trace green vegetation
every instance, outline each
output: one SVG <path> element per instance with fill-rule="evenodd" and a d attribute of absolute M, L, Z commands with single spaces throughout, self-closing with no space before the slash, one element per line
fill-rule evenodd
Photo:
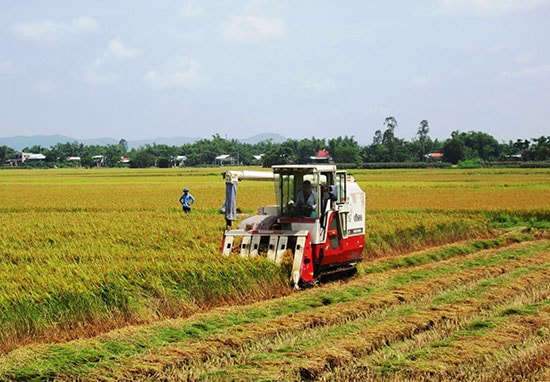
<path fill-rule="evenodd" d="M 481 132 L 464 132 L 454 131 L 449 138 L 442 142 L 430 139 L 428 120 L 421 121 L 415 138 L 410 141 L 396 137 L 397 122 L 393 116 L 384 120 L 384 131 L 377 130 L 370 145 L 362 146 L 352 137 L 339 137 L 327 139 L 312 138 L 299 140 L 289 139 L 278 144 L 269 140 L 253 144 L 243 143 L 235 139 L 227 140 L 216 134 L 210 139 L 201 139 L 195 142 L 178 146 L 155 144 L 129 148 L 126 139 L 121 139 L 118 144 L 87 146 L 77 142 L 59 143 L 48 148 L 37 145 L 26 147 L 21 151 L 44 155 L 45 160 L 31 160 L 23 162 L 14 149 L 6 146 L 0 146 L 0 163 L 9 163 L 19 166 L 33 168 L 74 167 L 123 167 L 144 168 L 151 167 L 166 168 L 178 166 L 207 166 L 224 164 L 261 165 L 268 167 L 275 164 L 294 163 L 307 163 L 322 149 L 327 150 L 334 162 L 350 168 L 386 169 L 391 168 L 440 168 L 458 164 L 458 168 L 479 168 L 496 164 L 500 166 L 535 166 L 548 168 L 550 157 L 550 137 L 544 136 L 533 139 L 518 139 L 514 142 L 500 143 L 491 135 Z M 431 153 L 441 153 L 444 157 L 430 156 Z M 215 159 L 222 155 L 227 155 L 224 159 Z M 73 161 L 67 158 L 80 158 Z"/>

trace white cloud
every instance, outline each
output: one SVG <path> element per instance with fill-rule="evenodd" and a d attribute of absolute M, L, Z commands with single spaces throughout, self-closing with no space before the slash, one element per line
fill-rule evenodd
<path fill-rule="evenodd" d="M 137 57 L 138 53 L 136 49 L 126 47 L 119 37 L 112 39 L 109 43 L 108 47 L 103 56 L 103 61 L 113 60 L 117 61 L 121 61 L 129 59 L 133 59 Z"/>
<path fill-rule="evenodd" d="M 69 24 L 69 31 L 74 32 L 95 32 L 99 30 L 99 26 L 98 22 L 94 19 L 90 17 L 85 16 L 81 16 L 73 20 Z"/>
<path fill-rule="evenodd" d="M 530 52 L 523 52 L 514 56 L 514 60 L 518 63 L 523 64 L 525 64 L 532 61 L 535 57 L 535 55 Z"/>
<path fill-rule="evenodd" d="M 98 65 L 97 66 L 95 61 L 94 63 L 84 68 L 80 76 L 81 79 L 90 84 L 95 85 L 105 84 L 117 82 L 119 78 L 118 74 L 113 72 L 101 71 Z"/>
<path fill-rule="evenodd" d="M 550 65 L 543 65 L 537 66 L 524 67 L 519 70 L 515 71 L 506 71 L 501 74 L 501 78 L 520 79 L 538 79 L 550 76 Z"/>
<path fill-rule="evenodd" d="M 489 16 L 497 14 L 505 14 L 529 11 L 550 5 L 550 0 L 440 0 L 439 3 L 441 11 L 447 13 L 472 14 L 483 16 Z"/>
<path fill-rule="evenodd" d="M 466 76 L 466 72 L 463 69 L 459 68 L 452 68 L 449 73 L 452 78 L 457 79 L 462 79 Z"/>
<path fill-rule="evenodd" d="M 179 88 L 190 89 L 195 88 L 204 83 L 205 79 L 200 73 L 200 67 L 199 63 L 193 60 L 180 59 L 172 63 L 168 64 L 162 69 L 151 69 L 145 74 L 144 79 L 147 85 L 156 90 L 161 90 L 173 88 Z"/>
<path fill-rule="evenodd" d="M 333 80 L 329 79 L 322 79 L 324 80 L 316 81 L 310 81 L 306 82 L 305 87 L 307 89 L 320 93 L 330 93 L 334 91 L 336 87 L 336 86 Z"/>
<path fill-rule="evenodd" d="M 222 24 L 221 29 L 223 38 L 229 41 L 244 42 L 256 42 L 279 38 L 285 34 L 286 23 L 281 18 L 267 18 L 252 16 L 234 16 L 229 22 Z"/>
<path fill-rule="evenodd" d="M 12 33 L 19 38 L 29 40 L 45 43 L 59 43 L 68 41 L 74 39 L 78 34 L 94 33 L 99 30 L 99 23 L 94 19 L 87 16 L 82 16 L 67 22 L 61 22 L 49 19 L 26 22 L 13 25 L 11 28 Z"/>
<path fill-rule="evenodd" d="M 424 88 L 430 84 L 431 80 L 428 76 L 417 75 L 412 78 L 408 81 L 408 85 L 411 87 L 416 88 Z"/>
<path fill-rule="evenodd" d="M 12 62 L 7 60 L 1 60 L 0 63 L 0 74 L 8 74 L 12 72 L 14 68 L 14 66 Z"/>
<path fill-rule="evenodd" d="M 181 8 L 179 13 L 182 18 L 190 19 L 195 18 L 202 16 L 203 12 L 203 8 L 198 5 L 199 4 L 193 3 L 187 3 L 186 5 Z"/>
<path fill-rule="evenodd" d="M 137 57 L 138 53 L 136 49 L 126 47 L 120 38 L 116 37 L 110 41 L 107 48 L 101 57 L 96 58 L 93 63 L 85 67 L 82 73 L 82 79 L 87 82 L 93 84 L 113 83 L 119 79 L 119 75 L 114 71 L 114 67 L 121 62 L 124 61 L 133 59 Z"/>
<path fill-rule="evenodd" d="M 35 84 L 35 88 L 41 93 L 51 93 L 55 90 L 55 86 L 53 82 L 49 80 L 40 80 Z"/>

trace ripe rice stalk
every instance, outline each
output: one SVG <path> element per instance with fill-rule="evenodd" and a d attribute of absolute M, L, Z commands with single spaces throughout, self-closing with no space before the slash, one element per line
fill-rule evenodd
<path fill-rule="evenodd" d="M 0 227 L 0 314 L 4 319 L 0 337 L 12 345 L 47 338 L 48 333 L 66 333 L 62 338 L 69 338 L 77 326 L 95 334 L 94 326 L 111 327 L 125 323 L 148 322 L 167 317 L 182 317 L 210 307 L 289 293 L 285 276 L 281 270 L 268 262 L 220 258 L 218 251 L 224 224 L 219 208 L 223 200 L 223 184 L 216 169 L 145 169 L 117 169 L 95 170 L 71 169 L 57 171 L 11 170 L 0 177 L 0 191 L 5 197 L 0 208 L 7 223 Z M 494 173 L 488 172 L 444 172 L 401 172 L 393 173 L 357 171 L 354 176 L 367 193 L 366 257 L 380 257 L 472 237 L 488 237 L 496 234 L 487 219 L 487 213 L 518 215 L 524 222 L 535 216 L 538 221 L 548 216 L 548 171 Z M 239 186 L 240 208 L 247 214 L 254 213 L 260 205 L 274 203 L 272 185 L 267 182 Z M 182 184 L 189 186 L 197 198 L 193 213 L 187 216 L 181 213 L 177 202 Z M 23 310 L 30 313 L 23 318 L 17 317 Z M 82 336 L 85 330 L 81 330 L 74 336 Z"/>

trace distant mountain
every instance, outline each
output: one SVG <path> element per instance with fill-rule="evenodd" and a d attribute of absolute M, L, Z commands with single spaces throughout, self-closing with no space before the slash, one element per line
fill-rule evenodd
<path fill-rule="evenodd" d="M 265 133 L 261 134 L 255 135 L 249 138 L 243 139 L 237 139 L 242 143 L 253 144 L 257 144 L 257 143 L 270 140 L 274 143 L 281 143 L 287 140 L 287 138 L 279 134 L 273 133 Z"/>
<path fill-rule="evenodd" d="M 151 145 L 156 144 L 156 145 L 179 146 L 186 144 L 193 143 L 202 138 L 195 137 L 174 137 L 170 138 L 160 137 L 155 139 L 133 140 L 128 140 L 128 148 L 134 148 L 143 147 L 148 144 Z"/>
<path fill-rule="evenodd" d="M 107 138 L 79 139 L 58 134 L 56 135 L 40 135 L 24 136 L 4 137 L 0 138 L 0 146 L 6 146 L 18 151 L 35 146 L 40 146 L 48 149 L 59 143 L 76 142 L 81 143 L 88 146 L 91 145 L 105 146 L 118 144 L 119 140 L 112 138 Z M 162 144 L 170 146 L 180 146 L 186 144 L 193 143 L 202 138 L 195 137 L 174 137 L 170 138 L 160 137 L 155 139 L 133 140 L 127 140 L 128 148 L 136 148 L 146 146 L 144 145 Z M 271 133 L 266 133 L 257 135 L 244 139 L 238 139 L 241 143 L 255 144 L 264 141 L 270 140 L 274 143 L 279 143 L 283 142 L 287 139 L 279 134 Z"/>
<path fill-rule="evenodd" d="M 60 135 L 34 135 L 32 136 L 22 136 L 6 137 L 0 138 L 0 146 L 6 146 L 18 151 L 20 151 L 26 147 L 31 147 L 36 145 L 40 146 L 44 148 L 49 148 L 54 145 L 59 143 L 73 142 L 77 140 L 66 136 Z"/>

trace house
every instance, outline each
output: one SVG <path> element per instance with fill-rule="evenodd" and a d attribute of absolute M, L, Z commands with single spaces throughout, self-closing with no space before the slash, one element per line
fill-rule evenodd
<path fill-rule="evenodd" d="M 429 153 L 425 155 L 426 160 L 434 162 L 442 162 L 443 160 L 444 155 L 443 153 L 439 153 L 435 152 L 437 153 Z"/>
<path fill-rule="evenodd" d="M 11 166 L 16 166 L 21 163 L 23 163 L 29 161 L 37 161 L 44 160 L 46 159 L 45 155 L 44 155 L 40 153 L 33 153 L 17 152 L 15 158 L 14 158 L 6 160 L 6 162 L 9 162 Z"/>
<path fill-rule="evenodd" d="M 509 155 L 508 154 L 507 159 L 511 161 L 522 161 L 523 159 L 523 155 L 520 153 L 516 154 Z"/>
<path fill-rule="evenodd" d="M 93 157 L 92 155 L 92 160 L 96 165 L 97 167 L 101 167 L 105 165 L 105 159 L 103 155 L 94 155 Z"/>
<path fill-rule="evenodd" d="M 220 155 L 215 158 L 215 162 L 213 162 L 217 165 L 229 164 L 233 165 L 237 163 L 237 160 L 233 157 L 229 155 L 225 154 L 224 155 Z"/>
<path fill-rule="evenodd" d="M 187 160 L 187 157 L 184 155 L 179 155 L 174 158 L 174 165 L 177 167 L 183 166 L 185 161 Z"/>
<path fill-rule="evenodd" d="M 80 167 L 81 162 L 81 158 L 78 156 L 69 156 L 65 158 L 68 163 L 73 163 L 74 167 Z"/>
<path fill-rule="evenodd" d="M 37 154 L 33 153 L 21 153 L 22 155 L 22 162 L 24 162 L 28 160 L 45 160 L 46 156 L 40 153 Z"/>
<path fill-rule="evenodd" d="M 313 162 L 326 163 L 330 162 L 332 159 L 329 153 L 326 149 L 322 148 L 324 149 L 319 150 L 315 156 L 311 156 L 310 158 Z"/>

